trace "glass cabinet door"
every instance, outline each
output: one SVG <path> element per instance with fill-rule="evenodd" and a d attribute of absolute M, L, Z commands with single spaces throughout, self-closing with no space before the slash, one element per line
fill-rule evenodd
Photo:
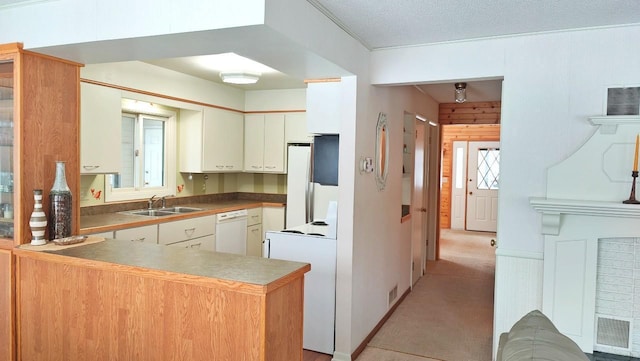
<path fill-rule="evenodd" d="M 13 61 L 8 61 L 0 60 L 0 238 L 12 239 L 14 235 L 13 210 L 13 148 L 14 130 L 13 126 L 14 108 L 14 66 Z"/>

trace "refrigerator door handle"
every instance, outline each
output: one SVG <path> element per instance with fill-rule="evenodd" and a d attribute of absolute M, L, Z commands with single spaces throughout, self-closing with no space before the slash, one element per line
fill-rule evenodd
<path fill-rule="evenodd" d="M 306 223 L 309 223 L 314 221 L 314 216 L 313 212 L 314 208 L 314 197 L 315 185 L 312 181 L 307 184 L 307 192 L 306 197 L 307 195 L 306 204 Z"/>

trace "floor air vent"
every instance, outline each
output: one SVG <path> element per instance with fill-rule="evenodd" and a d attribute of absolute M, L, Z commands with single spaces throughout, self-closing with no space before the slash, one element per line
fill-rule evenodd
<path fill-rule="evenodd" d="M 630 340 L 629 340 L 631 324 L 630 320 L 618 319 L 613 318 L 610 316 L 596 315 L 597 319 L 596 328 L 596 344 L 601 346 L 612 347 L 626 350 L 630 349 Z"/>

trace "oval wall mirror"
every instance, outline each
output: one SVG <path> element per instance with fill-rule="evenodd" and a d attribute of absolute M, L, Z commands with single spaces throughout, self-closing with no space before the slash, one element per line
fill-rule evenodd
<path fill-rule="evenodd" d="M 375 175 L 377 184 L 379 190 L 383 190 L 386 185 L 388 170 L 389 148 L 389 139 L 387 119 L 385 114 L 381 112 L 378 117 L 376 129 L 376 141 L 375 166 L 376 164 Z"/>

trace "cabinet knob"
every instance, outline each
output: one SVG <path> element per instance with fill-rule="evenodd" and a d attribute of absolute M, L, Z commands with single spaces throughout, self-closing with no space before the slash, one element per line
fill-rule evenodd
<path fill-rule="evenodd" d="M 490 245 L 493 247 L 495 247 L 497 243 L 495 239 L 491 239 L 490 241 Z"/>
<path fill-rule="evenodd" d="M 95 170 L 99 168 L 101 166 L 97 165 L 85 165 L 84 164 L 83 169 L 91 171 L 91 170 Z"/>

